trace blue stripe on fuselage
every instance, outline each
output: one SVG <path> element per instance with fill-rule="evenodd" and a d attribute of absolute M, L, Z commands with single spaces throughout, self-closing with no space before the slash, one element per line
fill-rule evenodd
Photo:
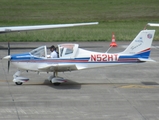
<path fill-rule="evenodd" d="M 127 56 L 121 55 L 123 56 L 119 56 L 119 59 L 121 59 L 125 58 L 123 59 L 128 58 L 143 58 L 148 59 L 150 54 L 150 51 L 146 51 L 146 52 L 139 53 L 134 55 Z"/>
<path fill-rule="evenodd" d="M 21 54 L 15 54 L 11 55 L 11 61 L 24 60 L 38 59 L 42 59 L 40 58 L 32 56 L 30 53 L 23 53 Z"/>

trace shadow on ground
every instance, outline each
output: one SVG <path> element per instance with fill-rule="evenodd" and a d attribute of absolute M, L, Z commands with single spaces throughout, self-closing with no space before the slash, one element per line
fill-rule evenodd
<path fill-rule="evenodd" d="M 47 80 L 45 80 L 43 84 L 44 85 L 46 85 L 53 88 L 58 89 L 81 89 L 81 84 L 73 81 L 71 80 L 67 80 L 67 82 L 63 83 L 58 86 L 56 86 Z"/>

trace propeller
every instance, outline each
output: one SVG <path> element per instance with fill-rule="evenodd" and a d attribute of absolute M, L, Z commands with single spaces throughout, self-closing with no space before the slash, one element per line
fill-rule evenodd
<path fill-rule="evenodd" d="M 8 55 L 10 55 L 10 42 L 8 40 Z M 10 59 L 8 62 L 8 72 L 9 74 L 10 64 Z"/>

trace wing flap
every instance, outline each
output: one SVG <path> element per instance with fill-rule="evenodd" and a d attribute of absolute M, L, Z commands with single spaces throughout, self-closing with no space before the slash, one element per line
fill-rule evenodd
<path fill-rule="evenodd" d="M 68 71 L 78 70 L 79 69 L 75 66 L 77 65 L 71 64 L 66 64 L 68 65 L 64 64 L 63 65 L 59 64 L 61 65 L 56 64 L 53 64 L 49 65 L 45 65 L 38 68 L 39 71 L 54 72 L 53 71 L 61 72 Z"/>

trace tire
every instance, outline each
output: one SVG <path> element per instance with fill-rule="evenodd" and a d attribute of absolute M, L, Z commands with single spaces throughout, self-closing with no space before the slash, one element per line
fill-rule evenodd
<path fill-rule="evenodd" d="M 24 83 L 20 82 L 15 82 L 16 85 L 22 85 Z"/>
<path fill-rule="evenodd" d="M 61 83 L 56 82 L 58 83 L 54 83 L 53 82 L 54 86 L 59 86 Z"/>

